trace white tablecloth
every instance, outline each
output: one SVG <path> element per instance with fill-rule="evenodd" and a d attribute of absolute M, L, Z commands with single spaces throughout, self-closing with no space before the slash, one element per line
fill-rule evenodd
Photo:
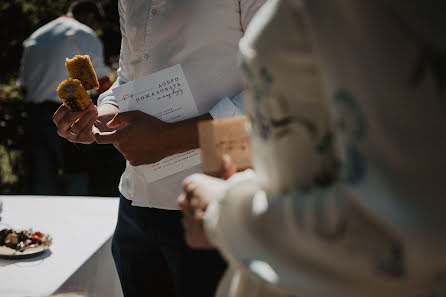
<path fill-rule="evenodd" d="M 53 238 L 53 243 L 48 251 L 38 257 L 19 260 L 10 260 L 0 259 L 0 297 L 48 296 L 56 292 L 83 292 L 88 296 L 103 297 L 118 297 L 122 296 L 120 285 L 111 255 L 110 246 L 111 237 L 116 223 L 118 207 L 118 198 L 90 197 L 0 196 L 3 203 L 3 211 L 0 215 L 0 230 L 7 224 L 18 230 L 31 228 L 35 231 L 39 231 L 50 234 Z"/>

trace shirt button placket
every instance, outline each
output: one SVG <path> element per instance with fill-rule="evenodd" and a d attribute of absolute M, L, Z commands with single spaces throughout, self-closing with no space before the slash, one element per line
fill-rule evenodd
<path fill-rule="evenodd" d="M 156 8 L 153 8 L 154 5 L 156 5 L 156 1 L 152 1 L 151 6 L 150 4 L 150 9 L 147 22 L 146 36 L 145 40 L 143 58 L 144 62 L 147 62 L 150 56 L 149 53 L 149 48 L 151 31 L 151 27 L 152 17 L 157 13 Z M 155 14 L 154 12 L 155 10 Z"/>

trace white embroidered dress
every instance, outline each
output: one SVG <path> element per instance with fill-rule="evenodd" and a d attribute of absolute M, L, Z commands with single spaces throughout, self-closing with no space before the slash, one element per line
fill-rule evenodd
<path fill-rule="evenodd" d="M 440 1 L 361 1 L 345 0 L 323 1 L 291 1 L 269 0 L 255 17 L 240 44 L 242 67 L 249 91 L 245 100 L 246 110 L 252 122 L 250 132 L 255 154 L 254 172 L 234 176 L 226 193 L 210 204 L 206 214 L 205 224 L 208 235 L 231 263 L 232 273 L 225 278 L 229 296 L 369 297 L 433 297 L 446 295 L 446 190 L 445 186 L 446 150 L 446 51 L 444 4 Z"/>

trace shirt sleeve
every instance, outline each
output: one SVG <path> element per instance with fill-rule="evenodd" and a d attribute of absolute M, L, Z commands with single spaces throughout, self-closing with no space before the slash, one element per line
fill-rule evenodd
<path fill-rule="evenodd" d="M 212 117 L 217 120 L 220 119 L 229 118 L 244 115 L 243 92 L 242 92 L 237 95 L 231 99 L 226 97 L 220 100 L 209 112 Z M 243 31 L 245 31 L 249 23 L 254 15 L 260 7 L 264 4 L 265 0 L 239 0 L 240 14 L 240 20 L 242 27 Z"/>
<path fill-rule="evenodd" d="M 124 4 L 122 0 L 118 1 L 118 10 L 120 17 L 120 27 L 122 39 L 121 40 L 121 47 L 119 63 L 119 67 L 117 71 L 117 79 L 110 88 L 99 96 L 98 101 L 98 105 L 105 104 L 105 103 L 112 104 L 117 106 L 116 100 L 113 94 L 113 89 L 126 83 L 130 81 L 129 69 L 126 58 L 129 56 L 130 50 L 126 33 L 125 26 L 125 9 Z"/>
<path fill-rule="evenodd" d="M 243 91 L 236 96 L 230 99 L 226 97 L 220 100 L 209 112 L 213 119 L 217 120 L 222 119 L 240 116 L 244 115 L 243 98 Z"/>

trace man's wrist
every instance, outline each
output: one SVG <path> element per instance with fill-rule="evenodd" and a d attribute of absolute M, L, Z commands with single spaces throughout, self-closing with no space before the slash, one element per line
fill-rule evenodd
<path fill-rule="evenodd" d="M 198 122 L 205 120 L 211 120 L 212 118 L 209 113 L 205 115 L 175 123 L 167 123 L 166 136 L 171 142 L 169 155 L 180 153 L 190 150 L 195 149 L 199 147 L 198 132 Z"/>

